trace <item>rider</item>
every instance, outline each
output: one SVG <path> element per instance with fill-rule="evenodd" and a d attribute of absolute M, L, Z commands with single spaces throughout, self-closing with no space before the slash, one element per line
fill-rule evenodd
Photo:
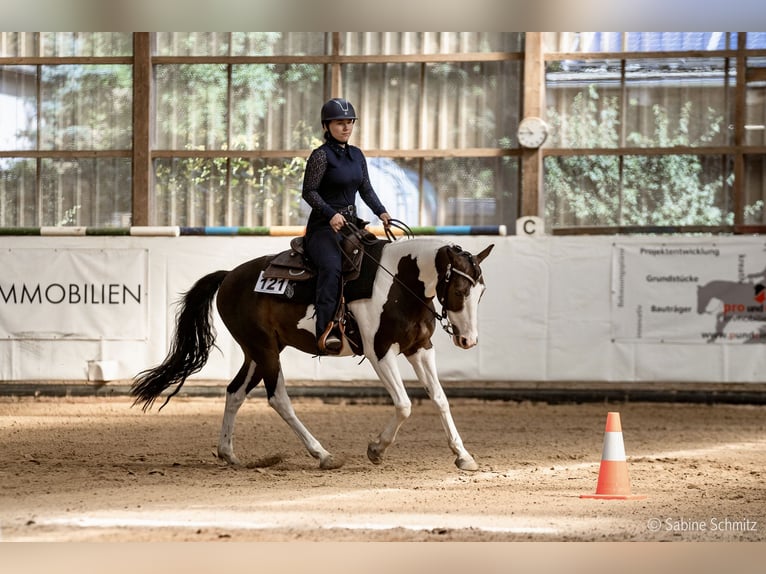
<path fill-rule="evenodd" d="M 347 222 L 358 223 L 355 204 L 357 192 L 374 213 L 378 216 L 387 228 L 390 224 L 391 218 L 382 204 L 370 183 L 365 156 L 360 149 L 348 143 L 357 119 L 356 112 L 348 100 L 341 98 L 332 98 L 321 107 L 321 122 L 324 133 L 325 143 L 313 150 L 307 161 L 303 182 L 302 197 L 312 208 L 307 224 L 304 242 L 307 255 L 317 270 L 317 287 L 315 299 L 317 343 L 321 353 L 338 354 L 343 345 L 334 319 L 338 308 L 341 289 L 342 254 L 340 249 L 341 229 Z"/>

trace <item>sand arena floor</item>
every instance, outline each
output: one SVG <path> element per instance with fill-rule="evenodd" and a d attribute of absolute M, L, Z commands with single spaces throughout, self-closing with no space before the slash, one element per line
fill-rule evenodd
<path fill-rule="evenodd" d="M 766 541 L 766 406 L 647 403 L 549 405 L 544 403 L 462 400 L 452 401 L 453 413 L 465 443 L 481 467 L 477 473 L 462 472 L 455 467 L 435 407 L 428 401 L 414 401 L 412 414 L 380 467 L 366 460 L 366 448 L 392 414 L 392 407 L 380 401 L 294 399 L 297 414 L 328 450 L 346 459 L 343 468 L 322 472 L 292 432 L 260 397 L 245 403 L 236 422 L 235 449 L 244 466 L 234 469 L 214 456 L 223 409 L 223 398 L 174 398 L 163 411 L 144 413 L 126 398 L 0 398 L 0 539 L 7 541 L 729 541 Z M 647 497 L 639 501 L 582 500 L 578 495 L 595 492 L 607 411 L 619 411 L 633 492 Z"/>

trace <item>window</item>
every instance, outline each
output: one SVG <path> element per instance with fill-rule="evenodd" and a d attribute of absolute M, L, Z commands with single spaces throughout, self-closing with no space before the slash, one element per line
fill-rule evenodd
<path fill-rule="evenodd" d="M 518 198 L 518 151 L 511 149 L 520 108 L 521 76 L 520 34 L 461 33 L 223 34 L 158 34 L 154 65 L 156 122 L 154 127 L 153 174 L 158 224 L 252 226 L 303 225 L 308 210 L 301 198 L 303 170 L 308 152 L 322 142 L 319 109 L 331 95 L 342 95 L 352 101 L 360 117 L 352 142 L 365 151 L 374 188 L 392 214 L 412 225 L 514 223 Z M 362 214 L 372 220 L 373 215 L 360 206 Z"/>
<path fill-rule="evenodd" d="M 564 33 L 545 35 L 546 47 L 557 50 L 546 55 L 546 118 L 553 128 L 544 156 L 545 213 L 551 227 L 559 231 L 614 232 L 618 228 L 651 229 L 664 226 L 672 230 L 734 230 L 736 224 L 762 222 L 764 189 L 760 174 L 760 153 L 747 154 L 744 211 L 736 213 L 736 156 L 737 57 L 738 35 L 730 33 Z M 747 83 L 748 120 L 755 126 L 763 124 L 763 107 L 757 82 Z M 743 144 L 764 145 L 760 130 L 747 131 Z M 749 75 L 756 59 L 738 75 Z M 749 45 L 758 39 L 747 35 Z"/>
<path fill-rule="evenodd" d="M 0 33 L 0 192 L 0 227 L 60 226 L 65 225 L 119 226 L 130 220 L 131 207 L 132 83 L 131 35 L 116 33 L 14 33 Z"/>
<path fill-rule="evenodd" d="M 360 117 L 352 142 L 365 150 L 374 187 L 392 214 L 412 225 L 505 225 L 513 231 L 521 204 L 526 213 L 541 205 L 553 233 L 605 233 L 647 231 L 751 233 L 766 230 L 766 33 L 696 32 L 584 32 L 530 33 L 529 54 L 526 34 L 491 32 L 202 32 L 192 33 L 0 32 L 0 227 L 169 225 L 250 227 L 303 224 L 308 213 L 300 194 L 306 157 L 322 140 L 318 111 L 329 96 L 342 95 L 353 102 Z M 540 150 L 521 150 L 515 134 L 526 104 L 539 106 L 529 95 L 539 89 L 545 100 L 541 113 L 552 131 Z M 532 68 L 543 62 L 540 85 L 523 86 L 525 62 Z"/>

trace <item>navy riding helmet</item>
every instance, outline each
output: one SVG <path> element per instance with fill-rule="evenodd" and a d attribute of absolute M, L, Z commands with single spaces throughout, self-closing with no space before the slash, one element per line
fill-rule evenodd
<path fill-rule="evenodd" d="M 329 121 L 334 120 L 346 119 L 357 120 L 356 112 L 352 104 L 347 100 L 343 98 L 334 98 L 327 101 L 321 108 L 321 122 L 324 127 Z"/>

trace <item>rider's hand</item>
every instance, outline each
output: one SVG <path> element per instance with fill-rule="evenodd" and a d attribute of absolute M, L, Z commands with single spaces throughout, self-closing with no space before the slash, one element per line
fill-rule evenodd
<path fill-rule="evenodd" d="M 388 228 L 391 224 L 392 217 L 386 212 L 383 212 L 379 217 L 381 220 L 385 228 Z"/>
<path fill-rule="evenodd" d="M 345 217 L 339 213 L 337 213 L 331 218 L 329 223 L 332 229 L 336 232 L 340 231 L 347 223 Z"/>

